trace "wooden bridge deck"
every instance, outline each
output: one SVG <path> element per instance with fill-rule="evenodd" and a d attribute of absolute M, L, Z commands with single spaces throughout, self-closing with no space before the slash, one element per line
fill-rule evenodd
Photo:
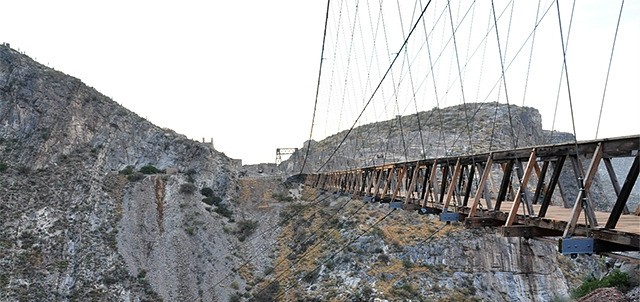
<path fill-rule="evenodd" d="M 434 212 L 443 211 L 458 212 L 468 226 L 500 226 L 504 236 L 572 238 L 576 236 L 590 238 L 594 241 L 594 253 L 605 253 L 616 251 L 640 251 L 640 215 L 624 214 L 630 198 L 635 198 L 631 193 L 640 173 L 640 135 L 635 136 L 588 141 L 575 144 L 561 144 L 533 147 L 480 154 L 404 162 L 340 171 L 312 174 L 307 177 L 307 184 L 320 189 L 351 194 L 378 201 L 383 200 L 391 203 L 393 208 L 414 209 L 424 208 Z M 611 213 L 596 211 L 590 201 L 590 189 L 593 183 L 609 181 L 615 192 Z M 626 176 L 620 183 L 612 165 L 613 158 L 626 158 Z M 568 185 L 566 176 L 561 177 L 564 168 L 576 178 L 573 186 Z M 597 177 L 600 162 L 605 167 L 609 177 Z M 499 210 L 487 209 L 486 200 L 491 200 L 494 206 L 501 200 Z M 490 194 L 489 185 L 499 184 L 499 189 Z M 570 187 L 579 188 L 572 194 L 566 194 Z M 533 216 L 523 215 L 525 211 L 534 212 Z M 586 170 L 582 162 L 590 159 Z M 494 179 L 496 174 L 501 178 L 500 182 Z M 575 196 L 574 200 L 568 200 L 566 196 Z M 637 206 L 638 200 L 634 200 L 633 206 Z M 534 205 L 532 200 L 541 201 Z M 564 206 L 553 205 L 561 202 Z"/>

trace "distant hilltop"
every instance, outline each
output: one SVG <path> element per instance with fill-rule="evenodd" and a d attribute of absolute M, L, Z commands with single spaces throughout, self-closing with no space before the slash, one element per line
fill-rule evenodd
<path fill-rule="evenodd" d="M 471 103 L 443 108 L 436 108 L 416 114 L 401 116 L 385 121 L 368 124 L 354 128 L 339 150 L 325 166 L 326 170 L 334 170 L 421 159 L 487 152 L 491 150 L 500 150 L 537 145 L 574 141 L 574 135 L 567 133 L 542 130 L 542 117 L 536 108 L 496 103 L 491 103 Z M 310 153 L 305 166 L 305 172 L 313 172 L 322 166 L 348 131 L 342 131 L 317 142 L 313 141 L 304 143 L 306 148 L 302 148 L 280 166 L 291 174 L 299 173 L 307 145 L 311 144 Z M 467 123 L 466 116 L 470 117 Z"/>

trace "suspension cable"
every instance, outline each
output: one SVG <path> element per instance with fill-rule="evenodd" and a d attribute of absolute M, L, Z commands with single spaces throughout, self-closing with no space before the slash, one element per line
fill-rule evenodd
<path fill-rule="evenodd" d="M 559 102 L 560 95 L 562 84 L 564 77 L 564 60 L 560 72 L 560 79 L 558 83 L 557 93 L 556 97 L 556 101 L 554 111 L 550 136 L 549 140 L 553 140 L 553 134 L 555 130 L 555 124 Z M 563 53 L 568 50 L 569 42 L 570 35 L 572 27 L 576 1 L 574 0 L 572 5 L 572 9 L 568 31 L 567 36 L 567 40 L 565 45 L 563 48 Z M 557 4 L 557 0 L 553 1 Z"/>
<path fill-rule="evenodd" d="M 500 56 L 500 58 L 502 77 L 505 92 L 505 96 L 507 103 L 507 110 L 508 114 L 511 133 L 513 145 L 514 149 L 517 148 L 517 141 L 515 137 L 511 112 L 509 103 L 509 99 L 506 79 L 505 74 L 504 61 L 501 48 L 496 16 L 495 11 L 494 0 L 491 1 L 492 8 L 496 34 L 498 47 L 498 51 Z"/>
<path fill-rule="evenodd" d="M 534 47 L 536 34 L 538 25 L 538 20 L 540 9 L 541 0 L 538 0 L 538 3 L 534 25 L 534 31 L 532 40 L 527 70 L 524 89 L 523 95 L 522 106 L 524 106 L 527 92 L 529 78 Z"/>
<path fill-rule="evenodd" d="M 352 125 L 338 145 L 332 152 L 326 161 L 317 169 L 317 173 L 318 172 L 323 169 L 326 165 L 333 157 L 339 149 L 342 146 L 353 129 L 364 113 L 369 104 L 371 103 L 375 95 L 382 85 L 387 76 L 390 72 L 394 64 L 397 60 L 412 34 L 417 26 L 424 15 L 432 0 L 430 0 L 422 11 L 420 15 L 405 39 L 399 50 L 392 61 L 378 84 L 374 90 L 372 94 L 366 103 L 358 116 Z"/>
<path fill-rule="evenodd" d="M 301 175 L 304 171 L 304 170 L 311 147 L 311 143 L 315 121 L 316 111 L 318 102 L 322 71 L 323 61 L 327 31 L 328 21 L 329 16 L 330 2 L 332 0 L 327 0 L 327 5 L 326 9 L 325 22 L 322 43 L 320 59 L 315 97 L 311 126 L 308 143 L 302 166 L 300 172 Z"/>
<path fill-rule="evenodd" d="M 622 0 L 618 17 L 612 48 L 608 66 L 602 98 L 599 115 L 598 116 L 597 129 L 596 127 L 595 139 L 597 139 L 601 120 L 607 87 L 611 68 L 613 56 L 617 38 L 622 12 L 624 4 L 624 0 Z"/>
<path fill-rule="evenodd" d="M 574 112 L 572 102 L 571 92 L 570 85 L 568 69 L 566 62 L 566 52 L 563 32 L 559 4 L 556 0 L 556 5 L 558 16 L 559 27 L 560 33 L 561 43 L 563 55 L 563 65 L 565 76 L 566 83 L 567 87 L 568 99 L 570 107 L 572 125 L 574 137 L 574 141 L 576 157 L 579 158 L 579 154 L 577 137 L 575 123 Z M 584 171 L 581 169 L 579 169 L 580 175 L 583 178 Z M 581 182 L 581 186 L 585 185 Z"/>

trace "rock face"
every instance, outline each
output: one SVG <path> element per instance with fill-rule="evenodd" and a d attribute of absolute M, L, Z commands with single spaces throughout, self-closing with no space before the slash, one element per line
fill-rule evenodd
<path fill-rule="evenodd" d="M 213 282 L 237 266 L 238 258 L 231 255 L 233 246 L 239 242 L 234 235 L 223 232 L 223 225 L 233 221 L 234 214 L 224 217 L 214 211 L 221 207 L 234 211 L 234 199 L 237 195 L 236 168 L 231 160 L 208 144 L 198 143 L 172 131 L 160 128 L 130 112 L 76 79 L 48 68 L 5 46 L 0 46 L 0 226 L 0 300 L 62 301 L 73 300 L 137 301 L 146 300 L 196 300 L 211 301 L 229 296 L 233 290 L 221 286 L 214 289 Z M 199 191 L 206 186 L 222 201 L 217 205 L 206 206 Z M 128 166 L 130 173 L 146 165 L 152 165 L 159 170 L 147 175 L 136 172 L 128 176 L 118 173 Z M 233 272 L 223 286 L 239 278 Z M 163 174 L 164 169 L 174 174 Z"/>
<path fill-rule="evenodd" d="M 259 301 L 282 300 L 293 301 L 567 301 L 571 293 L 588 276 L 601 277 L 607 270 L 604 260 L 594 256 L 581 256 L 573 260 L 558 253 L 556 245 L 545 241 L 502 237 L 496 228 L 466 229 L 459 225 L 441 223 L 436 216 L 420 215 L 414 211 L 398 211 L 391 213 L 387 205 L 376 203 L 363 204 L 348 197 L 321 195 L 315 205 L 294 216 L 289 224 L 284 227 L 279 247 L 280 253 L 276 263 L 280 263 L 274 274 L 258 285 L 268 297 Z M 275 284 L 287 290 L 274 293 L 266 289 Z M 638 266 L 634 265 L 631 274 L 637 274 Z"/>
<path fill-rule="evenodd" d="M 537 109 L 496 103 L 470 103 L 440 109 L 436 108 L 432 110 L 389 120 L 356 127 L 349 135 L 342 146 L 324 166 L 322 170 L 334 170 L 429 158 L 471 154 L 537 145 L 573 141 L 573 136 L 567 133 L 546 131 L 542 129 L 542 118 Z M 344 131 L 317 142 L 311 142 L 310 154 L 305 166 L 305 173 L 315 172 L 329 159 L 334 149 L 348 132 Z M 288 173 L 299 173 L 307 148 L 302 148 L 281 165 Z M 303 147 L 309 146 L 308 141 Z"/>

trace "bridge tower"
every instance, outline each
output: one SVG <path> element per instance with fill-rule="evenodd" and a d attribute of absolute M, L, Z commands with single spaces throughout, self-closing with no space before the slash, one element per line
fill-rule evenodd
<path fill-rule="evenodd" d="M 291 155 L 299 150 L 297 149 L 299 148 L 277 148 L 276 151 L 276 160 L 275 162 L 278 167 L 282 161 L 282 155 Z"/>

